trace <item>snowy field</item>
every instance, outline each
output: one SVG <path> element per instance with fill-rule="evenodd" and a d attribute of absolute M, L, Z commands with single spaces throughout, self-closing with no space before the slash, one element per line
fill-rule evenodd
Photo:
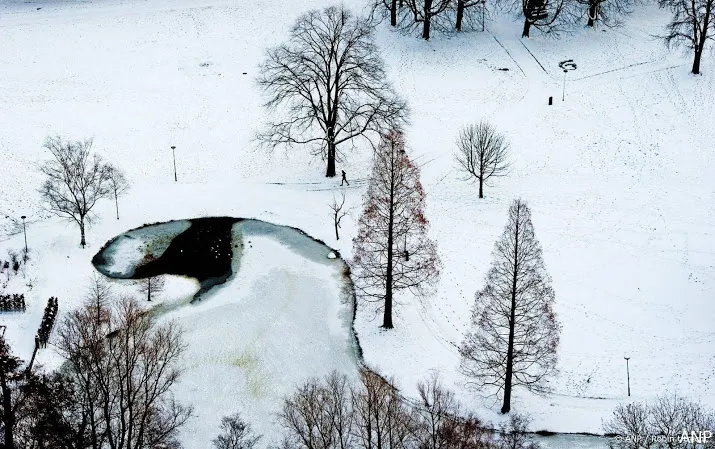
<path fill-rule="evenodd" d="M 690 55 L 668 53 L 653 35 L 662 32 L 668 14 L 651 7 L 640 7 L 619 30 L 580 30 L 562 39 L 520 39 L 521 24 L 505 20 L 489 24 L 488 31 L 421 39 L 396 34 L 382 25 L 377 34 L 391 81 L 411 105 L 412 119 L 406 134 L 413 156 L 421 166 L 432 236 L 437 240 L 444 267 L 437 295 L 420 302 L 401 295 L 394 331 L 382 332 L 373 310 L 360 308 L 356 326 L 366 361 L 396 378 L 407 394 L 415 393 L 415 383 L 436 368 L 465 403 L 486 419 L 497 420 L 498 407 L 465 388 L 456 349 L 467 326 L 474 293 L 481 286 L 491 260 L 491 248 L 505 225 L 509 202 L 519 195 L 531 205 L 534 225 L 556 293 L 556 308 L 563 325 L 559 377 L 553 380 L 554 393 L 541 397 L 516 389 L 513 409 L 532 413 L 537 430 L 602 432 L 601 422 L 626 395 L 624 354 L 630 357 L 632 399 L 648 399 L 665 391 L 677 391 L 715 408 L 715 328 L 715 182 L 713 58 L 705 55 L 702 77 L 689 75 Z M 94 269 L 89 260 L 108 239 L 145 223 L 203 216 L 251 217 L 300 228 L 348 256 L 371 158 L 367 150 L 351 154 L 342 167 L 355 182 L 343 190 L 353 211 L 336 242 L 327 206 L 340 181 L 323 179 L 324 165 L 299 151 L 269 155 L 256 151 L 252 137 L 267 117 L 253 79 L 266 47 L 283 42 L 294 19 L 305 10 L 335 3 L 327 0 L 119 0 L 72 2 L 0 1 L 0 211 L 14 217 L 27 214 L 31 262 L 24 279 L 32 281 L 27 314 L 0 316 L 17 354 L 29 357 L 34 333 L 49 295 L 59 296 L 60 314 L 81 303 L 81 293 Z M 48 156 L 41 143 L 55 133 L 74 139 L 94 137 L 97 151 L 126 170 L 133 188 L 120 202 L 120 221 L 113 218 L 113 204 L 105 201 L 98 210 L 100 221 L 88 231 L 88 249 L 79 249 L 79 230 L 42 212 L 37 191 L 42 180 L 34 165 Z M 216 411 L 186 447 L 205 447 L 217 431 L 220 415 L 246 406 L 245 367 L 211 364 L 239 356 L 233 342 L 212 355 L 201 349 L 245 318 L 243 308 L 217 293 L 192 315 L 180 308 L 173 312 L 186 323 L 194 372 L 212 376 L 203 383 L 187 380 L 177 392 L 200 409 Z M 512 172 L 485 190 L 485 199 L 478 200 L 475 186 L 461 180 L 452 156 L 460 127 L 484 119 L 491 121 L 511 143 Z M 253 266 L 239 275 L 251 277 L 275 265 L 269 290 L 288 278 L 281 261 L 297 263 L 292 252 L 263 239 Z M 197 286 L 178 277 L 169 282 L 166 298 L 185 298 Z M 565 101 L 561 101 L 563 77 L 557 62 L 573 58 L 579 68 L 567 76 Z M 21 233 L 0 242 L 0 256 L 23 245 Z M 173 181 L 170 145 L 177 145 L 178 184 Z M 315 280 L 307 263 L 296 275 L 309 284 Z M 39 362 L 53 365 L 52 351 L 40 353 Z M 280 364 L 288 370 L 299 362 L 286 357 Z M 291 385 L 277 385 L 275 399 Z M 362 0 L 343 1 L 357 10 Z M 225 396 L 234 389 L 240 401 Z M 251 303 L 254 292 L 241 297 Z"/>

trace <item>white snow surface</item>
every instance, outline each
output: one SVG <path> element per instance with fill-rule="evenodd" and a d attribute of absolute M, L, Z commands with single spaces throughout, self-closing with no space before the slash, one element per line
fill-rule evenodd
<path fill-rule="evenodd" d="M 412 107 L 412 119 L 406 133 L 412 156 L 421 166 L 432 236 L 437 240 L 444 267 L 436 296 L 419 299 L 401 293 L 393 331 L 379 330 L 380 318 L 369 306 L 359 308 L 356 326 L 367 363 L 396 378 L 406 394 L 415 394 L 415 383 L 435 369 L 466 404 L 486 419 L 497 420 L 498 404 L 465 387 L 456 349 L 468 325 L 474 292 L 482 286 L 494 243 L 504 228 L 509 203 L 517 196 L 527 200 L 556 294 L 556 309 L 561 320 L 560 375 L 553 380 L 553 394 L 538 396 L 517 388 L 512 409 L 532 413 L 537 430 L 602 432 L 601 423 L 617 403 L 627 400 L 624 356 L 630 356 L 631 400 L 647 400 L 666 391 L 676 391 L 715 408 L 715 328 L 715 195 L 714 66 L 711 55 L 704 55 L 702 76 L 689 75 L 690 54 L 668 53 L 653 35 L 662 32 L 668 13 L 649 7 L 638 7 L 622 29 L 579 29 L 561 39 L 520 39 L 521 24 L 505 19 L 488 24 L 488 31 L 436 36 L 428 42 L 380 26 L 377 35 L 391 81 Z M 146 223 L 205 216 L 251 217 L 300 228 L 348 257 L 371 160 L 367 147 L 350 151 L 342 165 L 352 182 L 346 189 L 323 177 L 323 164 L 296 149 L 270 155 L 256 150 L 252 136 L 268 118 L 253 80 L 266 48 L 284 41 L 294 19 L 306 10 L 335 3 L 325 0 L 135 0 L 14 2 L 0 1 L 0 180 L 0 217 L 27 215 L 30 262 L 24 277 L 14 280 L 10 290 L 27 292 L 28 312 L 0 317 L 17 354 L 27 358 L 47 297 L 58 295 L 61 315 L 79 304 L 91 273 L 91 256 L 110 238 Z M 252 260 L 238 274 L 254 282 L 251 287 L 235 282 L 196 307 L 172 311 L 186 326 L 192 364 L 176 395 L 195 405 L 204 425 L 192 424 L 185 437 L 189 448 L 209 447 L 222 415 L 239 410 L 264 429 L 271 427 L 268 409 L 277 410 L 280 396 L 290 391 L 289 379 L 274 375 L 275 383 L 251 385 L 251 370 L 234 364 L 236 351 L 261 351 L 247 343 L 260 332 L 273 332 L 274 304 L 288 296 L 289 279 L 299 279 L 294 300 L 305 301 L 311 288 L 336 293 L 317 279 L 327 275 L 268 239 L 260 239 Z M 78 249 L 78 229 L 43 212 L 37 191 L 43 179 L 34 166 L 49 155 L 41 146 L 45 137 L 56 133 L 74 139 L 93 137 L 96 151 L 126 170 L 133 187 L 120 201 L 121 220 L 116 220 L 110 200 L 97 207 L 98 220 L 88 231 L 88 249 Z M 485 199 L 477 199 L 475 186 L 463 181 L 454 164 L 455 139 L 460 126 L 486 118 L 505 134 L 511 145 L 511 172 L 485 189 Z M 336 242 L 327 204 L 336 190 L 342 189 L 352 210 Z M 186 297 L 196 290 L 195 283 L 173 276 L 164 295 L 167 300 Z M 273 373 L 300 368 L 302 360 L 287 346 L 278 353 Z M 572 58 L 579 68 L 566 76 L 565 101 L 561 101 L 563 75 L 557 63 Z M 23 247 L 22 233 L 0 241 L 0 253 Z M 52 367 L 58 362 L 50 349 L 40 353 L 38 361 Z M 251 400 L 259 394 L 276 402 L 254 410 Z M 263 307 L 256 300 L 276 287 L 279 294 Z M 170 145 L 176 145 L 178 183 L 174 182 Z M 346 365 L 328 354 L 321 369 Z M 343 0 L 344 5 L 359 9 L 362 0 Z M 255 322 L 246 323 L 246 309 L 257 315 Z M 326 354 L 341 352 L 321 345 Z M 308 358 L 312 347 L 298 352 Z"/>

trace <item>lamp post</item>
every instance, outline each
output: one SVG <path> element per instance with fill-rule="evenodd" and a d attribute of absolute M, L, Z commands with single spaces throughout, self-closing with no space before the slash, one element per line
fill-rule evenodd
<path fill-rule="evenodd" d="M 565 99 L 565 91 L 566 75 L 569 71 L 576 70 L 577 66 L 573 61 L 574 60 L 570 59 L 568 60 L 562 61 L 559 63 L 559 67 L 563 70 L 564 74 L 563 88 L 562 93 L 562 101 L 566 100 Z"/>
<path fill-rule="evenodd" d="M 174 172 L 175 178 L 175 182 L 178 182 L 177 177 L 176 169 L 175 154 L 175 146 L 171 146 L 173 159 Z"/>
<path fill-rule="evenodd" d="M 481 0 L 482 8 L 482 32 L 486 31 L 485 30 L 485 6 L 486 0 Z"/>
<path fill-rule="evenodd" d="M 28 247 L 27 243 L 26 230 L 26 223 L 25 221 L 27 217 L 24 215 L 22 215 L 21 218 L 23 222 L 23 230 L 25 246 L 25 259 L 27 259 Z"/>
<path fill-rule="evenodd" d="M 628 395 L 630 398 L 630 388 L 629 369 L 629 362 L 630 357 L 624 356 L 625 361 L 626 359 L 627 369 L 627 387 Z"/>

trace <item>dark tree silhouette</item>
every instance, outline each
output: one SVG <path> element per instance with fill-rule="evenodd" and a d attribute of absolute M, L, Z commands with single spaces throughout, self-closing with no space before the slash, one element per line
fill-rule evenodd
<path fill-rule="evenodd" d="M 491 125 L 483 121 L 476 125 L 471 125 L 461 130 L 457 142 L 458 150 L 454 156 L 461 170 L 466 173 L 469 179 L 475 179 L 479 184 L 479 198 L 483 198 L 483 185 L 491 178 L 505 175 L 509 167 L 507 160 L 508 145 L 503 135 L 499 134 Z"/>
<path fill-rule="evenodd" d="M 669 9 L 673 14 L 670 22 L 667 26 L 667 33 L 663 38 L 668 48 L 683 46 L 694 51 L 694 58 L 691 72 L 699 75 L 702 54 L 707 42 L 712 39 L 715 26 L 715 0 L 658 0 L 659 7 Z"/>
<path fill-rule="evenodd" d="M 424 292 L 424 288 L 435 283 L 438 277 L 440 264 L 435 243 L 427 237 L 428 222 L 423 213 L 425 195 L 419 179 L 419 169 L 409 158 L 405 150 L 405 142 L 401 131 L 391 131 L 384 137 L 375 154 L 370 184 L 364 202 L 364 210 L 358 222 L 359 229 L 354 241 L 354 257 L 353 261 L 356 285 L 359 297 L 366 300 L 383 301 L 383 328 L 392 328 L 393 293 L 397 290 L 409 289 L 416 293 Z"/>
<path fill-rule="evenodd" d="M 24 376 L 21 367 L 23 362 L 18 358 L 13 356 L 10 348 L 3 337 L 0 336 L 0 393 L 2 400 L 0 411 L 0 417 L 2 424 L 4 437 L 2 447 L 9 449 L 15 449 L 15 435 L 18 419 L 18 409 L 20 402 L 18 399 L 19 391 L 16 385 L 23 380 Z"/>
<path fill-rule="evenodd" d="M 486 277 L 485 287 L 477 293 L 472 318 L 472 328 L 466 335 L 461 347 L 462 360 L 461 369 L 480 387 L 488 386 L 496 387 L 498 393 L 503 391 L 502 413 L 509 413 L 511 404 L 512 387 L 518 385 L 523 386 L 533 391 L 545 391 L 547 378 L 555 372 L 560 329 L 553 307 L 554 292 L 543 262 L 541 248 L 535 236 L 529 208 L 523 201 L 518 199 L 513 201 L 509 211 L 509 219 L 501 238 L 496 242 L 493 252 L 494 261 Z"/>
<path fill-rule="evenodd" d="M 270 149 L 283 145 L 309 145 L 315 154 L 327 160 L 326 177 L 335 177 L 335 162 L 341 156 L 339 146 L 362 136 L 371 143 L 382 133 L 394 127 L 402 127 L 407 117 L 407 106 L 395 93 L 387 81 L 383 63 L 374 40 L 374 29 L 369 19 L 354 16 L 343 7 L 330 7 L 320 11 L 310 11 L 299 18 L 290 33 L 290 42 L 269 50 L 266 61 L 261 65 L 258 84 L 268 97 L 265 107 L 285 119 L 271 123 L 257 138 Z"/>
<path fill-rule="evenodd" d="M 147 301 L 152 301 L 152 295 L 155 296 L 163 291 L 165 286 L 165 281 L 163 277 L 159 276 L 155 276 L 153 277 L 148 277 L 137 281 L 139 292 L 146 295 Z"/>
<path fill-rule="evenodd" d="M 453 8 L 456 8 L 455 28 L 458 32 L 462 31 L 465 18 L 467 22 L 479 22 L 482 26 L 482 30 L 484 30 L 484 21 L 486 17 L 486 0 L 456 0 L 456 5 L 453 5 Z"/>
<path fill-rule="evenodd" d="M 340 201 L 333 195 L 333 201 L 329 205 L 331 211 L 331 215 L 333 219 L 334 228 L 336 237 L 336 240 L 339 240 L 339 228 L 341 227 L 340 223 L 342 219 L 348 214 L 348 210 L 343 210 L 345 203 L 345 196 L 342 192 Z"/>
<path fill-rule="evenodd" d="M 108 181 L 111 192 L 114 197 L 115 201 L 116 215 L 118 221 L 119 219 L 118 197 L 125 193 L 129 189 L 129 184 L 123 172 L 118 168 L 112 165 L 107 165 L 108 175 Z"/>
<path fill-rule="evenodd" d="M 426 40 L 430 39 L 432 27 L 436 27 L 444 30 L 449 29 L 447 13 L 452 3 L 452 0 L 405 0 L 405 4 L 409 13 L 403 15 L 402 26 L 405 29 L 411 29 L 421 26 L 421 37 Z"/>
<path fill-rule="evenodd" d="M 585 14 L 587 21 L 587 26 L 594 27 L 597 22 L 608 27 L 617 27 L 623 25 L 623 18 L 632 12 L 632 7 L 640 0 L 577 0 L 581 8 L 581 20 Z"/>
<path fill-rule="evenodd" d="M 44 145 L 52 154 L 53 159 L 41 165 L 40 170 L 47 178 L 40 191 L 43 199 L 52 213 L 58 216 L 72 220 L 78 224 L 81 234 L 81 246 L 85 248 L 85 223 L 91 223 L 91 212 L 99 199 L 108 198 L 111 192 L 108 166 L 104 163 L 99 155 L 91 153 L 92 140 L 71 142 L 64 140 L 60 137 L 48 137 Z"/>
<path fill-rule="evenodd" d="M 572 14 L 565 14 L 568 8 L 573 3 L 572 0 L 498 0 L 500 8 L 514 13 L 518 13 L 524 16 L 524 21 L 522 37 L 530 37 L 530 32 L 532 27 L 536 28 L 545 33 L 551 33 L 555 34 L 563 30 L 566 25 L 571 25 L 573 20 Z"/>
<path fill-rule="evenodd" d="M 378 19 L 376 23 L 381 22 L 384 18 L 389 17 L 391 26 L 396 27 L 398 22 L 399 12 L 404 6 L 405 0 L 373 0 L 369 17 Z"/>
<path fill-rule="evenodd" d="M 261 435 L 255 435 L 250 425 L 241 418 L 240 414 L 237 413 L 230 416 L 223 417 L 221 423 L 221 434 L 213 440 L 213 444 L 216 449 L 253 449 L 261 438 Z"/>

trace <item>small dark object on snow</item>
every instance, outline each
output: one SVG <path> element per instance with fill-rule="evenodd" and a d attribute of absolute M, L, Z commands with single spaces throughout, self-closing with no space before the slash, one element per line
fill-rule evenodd
<path fill-rule="evenodd" d="M 507 68 L 500 68 L 497 70 L 504 71 L 508 71 L 511 69 Z"/>
<path fill-rule="evenodd" d="M 347 184 L 348 186 L 350 185 L 346 178 L 346 173 L 343 169 L 342 172 L 341 186 L 343 186 L 343 183 Z"/>
<path fill-rule="evenodd" d="M 552 105 L 553 103 L 553 98 L 554 97 L 550 96 L 548 101 L 548 105 Z"/>
<path fill-rule="evenodd" d="M 207 62 L 204 62 L 200 64 L 200 67 L 207 67 L 211 64 Z"/>
<path fill-rule="evenodd" d="M 242 72 L 243 75 L 247 75 L 247 72 Z"/>

